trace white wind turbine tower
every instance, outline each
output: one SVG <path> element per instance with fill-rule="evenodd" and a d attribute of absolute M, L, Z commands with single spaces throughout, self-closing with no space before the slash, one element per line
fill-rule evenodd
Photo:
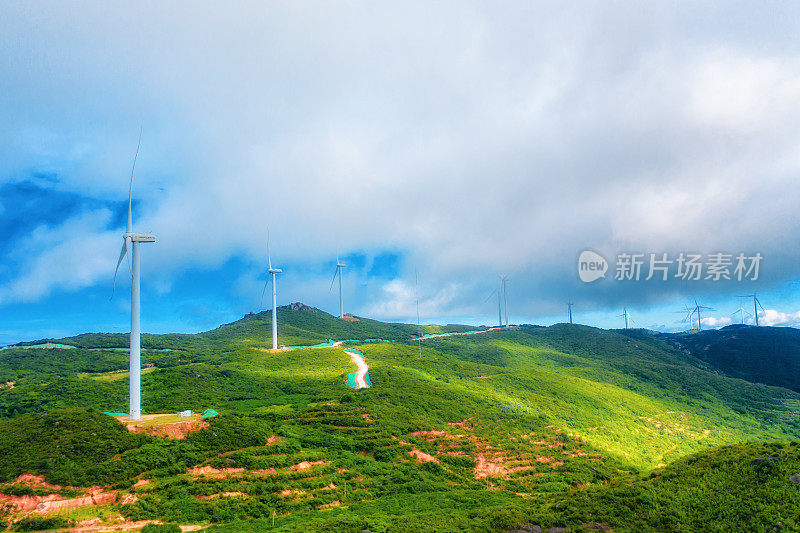
<path fill-rule="evenodd" d="M 698 330 L 702 330 L 701 317 L 701 309 L 714 310 L 713 308 L 705 306 L 699 305 L 695 299 L 695 306 L 694 310 L 697 314 L 698 318 Z"/>
<path fill-rule="evenodd" d="M 497 292 L 498 300 L 498 323 L 499 327 L 503 327 L 502 308 L 502 292 L 499 288 L 496 292 Z"/>
<path fill-rule="evenodd" d="M 753 298 L 754 315 L 753 313 L 755 325 L 757 326 L 759 325 L 758 314 L 758 307 L 761 307 L 761 311 L 765 311 L 764 307 L 758 299 L 756 294 L 751 294 L 753 295 L 749 295 L 739 296 L 742 298 Z"/>
<path fill-rule="evenodd" d="M 140 266 L 139 243 L 155 242 L 156 237 L 152 235 L 133 232 L 132 215 L 132 187 L 136 161 L 140 145 L 141 137 L 141 131 L 139 141 L 134 159 L 130 181 L 128 209 L 126 231 L 123 237 L 124 241 L 114 275 L 114 290 L 119 267 L 130 248 L 129 267 L 132 275 L 131 298 L 130 364 L 129 415 L 129 420 L 141 420 L 141 365 L 140 342 Z"/>
<path fill-rule="evenodd" d="M 342 288 L 342 271 L 346 264 L 340 262 L 338 255 L 337 257 L 336 264 L 336 268 L 329 291 L 331 290 L 338 274 L 339 278 L 339 285 L 340 307 L 340 313 L 339 317 L 342 318 L 344 317 L 343 307 Z"/>
<path fill-rule="evenodd" d="M 507 300 L 506 288 L 506 284 L 509 278 L 505 276 L 500 278 L 501 282 L 501 286 L 500 290 L 502 294 L 502 297 L 504 309 L 505 323 L 505 327 L 508 327 L 509 323 L 508 321 Z M 502 321 L 501 324 L 502 326 Z"/>
<path fill-rule="evenodd" d="M 268 276 L 262 292 L 262 308 L 263 306 L 263 298 L 267 287 L 271 278 L 272 284 L 272 349 L 275 350 L 278 348 L 277 333 L 277 303 L 276 280 L 276 276 L 278 273 L 282 273 L 282 269 L 272 267 L 271 260 L 269 242 L 269 232 L 268 234 L 267 248 L 268 256 Z"/>
<path fill-rule="evenodd" d="M 420 323 L 419 302 L 418 279 L 418 274 L 415 266 L 415 291 L 416 301 L 417 323 L 417 330 L 418 350 L 419 352 L 418 357 L 421 358 L 421 343 L 422 333 Z"/>
<path fill-rule="evenodd" d="M 572 311 L 573 303 L 571 302 L 567 302 L 569 318 L 569 324 L 573 324 L 573 318 Z"/>

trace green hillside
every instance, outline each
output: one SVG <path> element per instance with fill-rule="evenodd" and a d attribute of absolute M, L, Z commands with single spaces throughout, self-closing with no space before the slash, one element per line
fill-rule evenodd
<path fill-rule="evenodd" d="M 788 472 L 799 467 L 795 442 L 800 434 L 800 393 L 729 377 L 709 369 L 709 364 L 644 331 L 609 331 L 577 325 L 527 326 L 424 339 L 421 354 L 412 336 L 417 326 L 337 318 L 318 310 L 296 305 L 279 310 L 280 343 L 312 345 L 333 338 L 364 354 L 373 387 L 354 391 L 344 383 L 355 366 L 340 346 L 271 351 L 269 314 L 263 312 L 197 335 L 147 335 L 142 362 L 154 364 L 142 377 L 144 413 L 215 409 L 222 414 L 183 441 L 127 433 L 117 421 L 98 412 L 127 410 L 127 352 L 110 349 L 124 346 L 126 336 L 92 334 L 51 341 L 72 345 L 74 349 L 18 347 L 0 350 L 0 415 L 0 454 L 10 458 L 0 468 L 0 494 L 28 490 L 13 481 L 22 473 L 41 474 L 51 483 L 79 487 L 106 485 L 136 496 L 112 507 L 129 519 L 212 525 L 211 531 L 263 531 L 286 531 L 505 531 L 526 523 L 584 529 L 598 523 L 622 531 L 661 530 L 716 530 L 716 524 L 753 523 L 767 512 L 779 517 L 783 525 L 800 523 L 785 502 L 796 502 Z M 720 484 L 733 492 L 755 472 L 777 493 L 741 492 L 757 502 L 756 508 L 732 497 L 724 501 L 694 488 Z M 752 470 L 750 455 L 782 456 L 772 471 Z M 705 499 L 734 507 L 722 516 L 696 508 Z M 426 333 L 465 332 L 471 327 L 426 327 Z M 82 511 L 57 514 L 64 521 L 85 517 Z"/>
<path fill-rule="evenodd" d="M 784 387 L 800 392 L 800 330 L 794 328 L 739 325 L 732 325 L 716 330 L 709 330 L 686 333 L 659 335 L 669 344 L 702 360 L 712 368 L 732 377 L 736 377 L 759 383 Z"/>

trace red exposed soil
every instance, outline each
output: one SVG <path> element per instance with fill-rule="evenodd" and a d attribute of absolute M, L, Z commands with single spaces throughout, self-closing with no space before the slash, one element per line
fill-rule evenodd
<path fill-rule="evenodd" d="M 302 499 L 308 493 L 304 490 L 298 489 L 285 489 L 278 494 L 282 497 L 294 496 L 294 500 Z"/>
<path fill-rule="evenodd" d="M 223 497 L 245 497 L 249 495 L 242 492 L 235 491 L 237 492 L 225 492 L 209 495 L 196 495 L 194 499 L 201 500 L 206 500 L 218 498 Z"/>
<path fill-rule="evenodd" d="M 250 471 L 251 474 L 264 476 L 273 475 L 277 472 L 276 469 L 272 468 L 267 468 L 265 469 L 258 469 Z"/>
<path fill-rule="evenodd" d="M 456 426 L 464 428 L 466 423 L 471 420 L 474 419 L 474 415 L 473 417 L 469 417 L 460 422 L 453 422 L 447 424 L 450 426 Z M 467 429 L 473 429 L 474 425 L 473 427 L 467 427 Z"/>
<path fill-rule="evenodd" d="M 104 524 L 98 519 L 88 519 L 78 522 L 77 527 L 69 529 L 70 533 L 99 533 L 133 531 L 137 531 L 149 524 L 159 524 L 162 522 L 151 520 L 135 521 L 128 521 L 121 517 L 119 521 L 113 524 Z"/>
<path fill-rule="evenodd" d="M 184 439 L 192 432 L 209 427 L 209 423 L 204 421 L 192 421 L 188 422 L 178 422 L 154 425 L 125 424 L 129 432 L 144 433 L 153 436 L 174 439 Z"/>
<path fill-rule="evenodd" d="M 338 500 L 334 500 L 334 501 L 329 503 L 320 505 L 318 509 L 322 510 L 332 508 L 339 507 L 343 504 Z"/>
<path fill-rule="evenodd" d="M 326 464 L 329 462 L 324 460 L 320 460 L 318 461 L 304 461 L 295 465 L 289 467 L 290 470 L 305 470 L 310 468 L 314 466 Z"/>
<path fill-rule="evenodd" d="M 14 506 L 17 512 L 25 513 L 34 511 L 43 512 L 81 507 L 93 505 L 100 505 L 115 502 L 117 498 L 117 491 L 104 492 L 102 488 L 98 487 L 92 487 L 87 495 L 75 498 L 65 498 L 56 494 L 51 494 L 44 496 L 16 496 L 0 495 L 0 502 L 10 504 Z"/>
<path fill-rule="evenodd" d="M 138 499 L 138 495 L 130 493 L 128 494 L 124 494 L 120 500 L 120 505 L 125 505 L 134 503 L 139 500 Z"/>
<path fill-rule="evenodd" d="M 411 433 L 411 435 L 418 436 L 431 437 L 429 436 L 438 437 L 449 435 L 442 430 L 431 430 L 429 431 L 419 431 Z M 431 438 L 427 440 L 432 440 Z"/>
<path fill-rule="evenodd" d="M 439 463 L 438 459 L 426 453 L 416 449 L 413 449 L 408 453 L 412 456 L 420 463 L 432 462 Z"/>
<path fill-rule="evenodd" d="M 535 469 L 536 464 L 526 464 L 527 460 L 524 456 L 520 456 L 513 458 L 508 458 L 505 454 L 499 453 L 481 452 L 476 455 L 476 465 L 474 471 L 474 475 L 476 479 L 483 478 L 490 476 L 499 476 L 521 471 Z M 534 461 L 540 463 L 550 463 L 554 466 L 559 466 L 563 464 L 562 462 L 553 462 L 552 458 L 544 456 L 537 456 Z"/>
<path fill-rule="evenodd" d="M 200 475 L 212 478 L 224 478 L 231 474 L 239 474 L 245 472 L 245 468 L 231 468 L 217 469 L 210 466 L 197 466 L 188 470 L 188 473 L 194 475 Z"/>
<path fill-rule="evenodd" d="M 44 481 L 44 476 L 38 476 L 27 474 L 23 474 L 16 479 L 15 483 L 20 484 L 24 484 L 30 486 L 36 486 L 55 490 L 59 490 L 65 488 L 64 486 L 49 484 Z M 79 487 L 66 487 L 67 488 L 74 489 Z"/>

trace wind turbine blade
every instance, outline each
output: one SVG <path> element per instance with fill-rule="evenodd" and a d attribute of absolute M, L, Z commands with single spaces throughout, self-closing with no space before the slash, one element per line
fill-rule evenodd
<path fill-rule="evenodd" d="M 128 238 L 124 238 L 123 245 L 119 257 L 118 262 L 115 269 L 113 281 L 113 285 L 111 298 L 112 300 L 115 291 L 117 272 L 118 274 L 119 267 L 127 253 L 127 248 Z"/>
<path fill-rule="evenodd" d="M 271 265 L 270 246 L 270 235 L 269 228 L 267 229 L 268 237 L 267 242 L 268 262 L 268 267 L 271 271 L 272 267 Z"/>
<path fill-rule="evenodd" d="M 339 272 L 338 261 L 338 257 L 337 259 L 337 266 L 334 273 L 329 290 L 329 294 L 332 290 L 332 288 L 334 284 L 336 277 Z"/>
<path fill-rule="evenodd" d="M 132 233 L 132 190 L 133 180 L 135 169 L 135 165 L 137 160 L 141 142 L 142 132 L 142 128 L 140 125 L 140 133 L 136 151 L 135 156 L 133 162 L 129 190 L 129 199 L 128 210 L 127 223 L 126 227 L 127 233 Z"/>
<path fill-rule="evenodd" d="M 499 291 L 495 290 L 485 299 L 484 303 L 488 302 L 491 298 Z"/>
<path fill-rule="evenodd" d="M 266 291 L 267 287 L 269 283 L 271 274 L 268 273 L 267 279 L 265 283 L 264 287 L 262 291 L 261 303 L 260 308 L 263 308 L 263 301 Z"/>

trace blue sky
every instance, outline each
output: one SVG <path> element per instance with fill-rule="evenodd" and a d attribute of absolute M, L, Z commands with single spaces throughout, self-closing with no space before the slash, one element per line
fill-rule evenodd
<path fill-rule="evenodd" d="M 769 10 L 742 2 L 707 2 L 700 5 L 628 2 L 601 7 L 512 1 L 497 7 L 482 2 L 350 4 L 239 2 L 234 7 L 201 2 L 115 4 L 88 1 L 59 3 L 10 1 L 0 11 L 0 343 L 90 331 L 127 331 L 130 287 L 123 274 L 115 299 L 109 301 L 114 265 L 121 246 L 129 175 L 140 127 L 143 133 L 134 189 L 134 228 L 158 235 L 158 243 L 143 248 L 143 329 L 155 332 L 205 330 L 260 308 L 269 227 L 273 261 L 285 270 L 278 283 L 280 304 L 298 301 L 336 312 L 336 291 L 329 291 L 336 254 L 345 258 L 345 311 L 387 320 L 415 321 L 417 292 L 424 322 L 494 323 L 497 274 L 508 275 L 510 321 L 548 324 L 566 319 L 566 301 L 574 301 L 576 320 L 604 327 L 618 327 L 623 306 L 630 308 L 637 325 L 667 330 L 684 328 L 678 310 L 696 299 L 711 308 L 705 326 L 723 326 L 740 303 L 736 295 L 757 292 L 765 308 L 763 324 L 800 324 L 798 216 L 800 201 L 800 61 L 797 5 L 774 2 Z M 579 252 L 594 249 L 610 260 L 619 253 L 760 252 L 764 257 L 760 279 L 746 282 L 579 282 L 575 266 Z"/>

